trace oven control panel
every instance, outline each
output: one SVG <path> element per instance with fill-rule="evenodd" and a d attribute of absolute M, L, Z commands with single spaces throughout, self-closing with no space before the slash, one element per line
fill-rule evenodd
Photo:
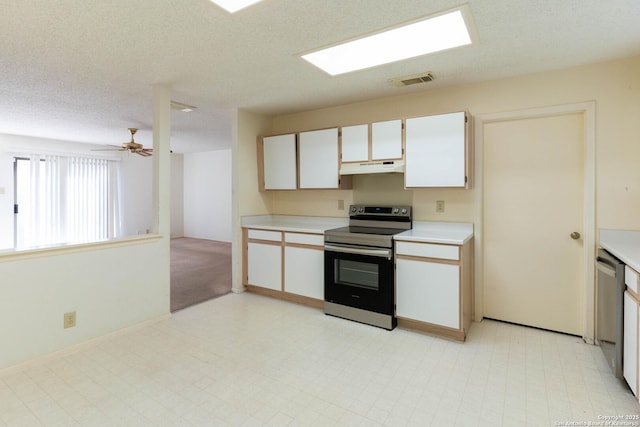
<path fill-rule="evenodd" d="M 350 205 L 350 217 L 367 216 L 392 217 L 407 218 L 411 218 L 411 206 L 379 206 L 357 205 Z"/>

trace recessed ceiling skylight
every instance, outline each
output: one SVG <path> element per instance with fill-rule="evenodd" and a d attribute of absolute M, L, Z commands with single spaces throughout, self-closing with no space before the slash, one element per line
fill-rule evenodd
<path fill-rule="evenodd" d="M 461 8 L 454 11 L 425 19 L 369 36 L 303 55 L 302 58 L 326 72 L 332 76 L 440 51 L 473 43 Z"/>
<path fill-rule="evenodd" d="M 234 13 L 258 2 L 262 0 L 210 0 L 214 3 L 231 13 Z"/>

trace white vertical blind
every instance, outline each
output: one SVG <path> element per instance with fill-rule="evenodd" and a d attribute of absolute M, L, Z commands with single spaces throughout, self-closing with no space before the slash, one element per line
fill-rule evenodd
<path fill-rule="evenodd" d="M 104 240 L 120 236 L 120 223 L 118 189 L 118 165 L 115 161 L 93 158 L 31 155 L 29 161 L 29 173 L 19 172 L 17 177 L 18 193 L 23 195 L 20 202 L 17 231 L 18 235 L 17 244 L 19 248 L 31 247 L 63 243 L 77 243 Z"/>

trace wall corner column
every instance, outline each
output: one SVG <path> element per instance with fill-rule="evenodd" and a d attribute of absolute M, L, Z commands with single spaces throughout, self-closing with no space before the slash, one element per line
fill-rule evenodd
<path fill-rule="evenodd" d="M 171 175 L 170 170 L 170 129 L 171 113 L 170 109 L 171 95 L 171 85 L 158 84 L 153 87 L 153 190 L 153 205 L 154 219 L 153 232 L 168 237 L 170 236 L 170 190 L 171 184 L 170 179 Z"/>

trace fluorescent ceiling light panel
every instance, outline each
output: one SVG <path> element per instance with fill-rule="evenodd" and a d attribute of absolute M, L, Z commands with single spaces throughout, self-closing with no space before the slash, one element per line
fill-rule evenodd
<path fill-rule="evenodd" d="M 234 13 L 242 9 L 259 2 L 260 0 L 210 0 L 214 3 L 231 13 Z"/>
<path fill-rule="evenodd" d="M 302 55 L 302 58 L 331 75 L 336 75 L 419 56 L 473 43 L 462 12 L 457 10 L 389 30 L 325 49 Z"/>

